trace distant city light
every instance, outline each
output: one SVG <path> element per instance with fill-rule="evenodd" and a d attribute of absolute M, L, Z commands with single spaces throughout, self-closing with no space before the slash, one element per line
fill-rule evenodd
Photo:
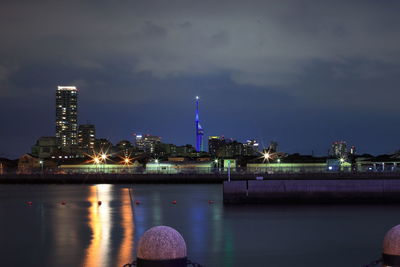
<path fill-rule="evenodd" d="M 61 90 L 76 91 L 77 91 L 77 88 L 74 86 L 58 86 L 58 88 L 56 89 Z"/>
<path fill-rule="evenodd" d="M 99 164 L 100 163 L 100 159 L 98 157 L 94 157 L 93 160 L 95 164 Z"/>
<path fill-rule="evenodd" d="M 155 163 L 159 163 L 159 160 L 157 159 L 155 159 Z"/>
<path fill-rule="evenodd" d="M 103 153 L 101 156 L 102 161 L 103 160 L 106 160 L 107 159 L 107 155 Z"/>
<path fill-rule="evenodd" d="M 132 158 L 131 158 L 127 156 L 124 158 L 123 157 L 123 161 L 124 165 L 130 165 L 132 162 Z"/>
<path fill-rule="evenodd" d="M 345 159 L 344 158 L 340 158 L 340 162 L 343 163 L 345 162 Z"/>

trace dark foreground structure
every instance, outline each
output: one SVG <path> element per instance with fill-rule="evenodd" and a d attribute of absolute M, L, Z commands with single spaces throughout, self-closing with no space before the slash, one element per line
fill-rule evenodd
<path fill-rule="evenodd" d="M 220 184 L 228 180 L 228 175 L 223 173 L 201 174 L 197 173 L 179 174 L 159 174 L 155 173 L 149 174 L 135 174 L 113 173 L 75 173 L 67 174 L 45 173 L 25 174 L 7 173 L 0 176 L 0 184 L 98 184 L 102 183 L 109 184 L 157 184 L 161 183 L 166 184 L 218 183 Z M 238 173 L 233 173 L 229 176 L 231 181 L 254 181 L 261 178 L 265 181 L 282 180 L 297 180 L 302 181 L 315 180 L 359 180 L 363 181 L 372 180 L 376 180 L 381 181 L 385 179 L 390 180 L 400 180 L 400 172 L 359 172 L 355 173 L 345 172 L 332 172 L 328 173 L 285 173 L 263 174 L 260 177 L 260 174 Z"/>
<path fill-rule="evenodd" d="M 225 204 L 235 204 L 258 203 L 272 204 L 281 203 L 336 203 L 400 203 L 400 179 L 349 179 L 323 180 L 264 180 L 258 181 L 252 180 L 224 182 L 223 189 L 223 198 Z"/>

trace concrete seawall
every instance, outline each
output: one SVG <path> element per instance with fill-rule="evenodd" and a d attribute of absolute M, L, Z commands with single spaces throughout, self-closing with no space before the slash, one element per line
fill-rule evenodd
<path fill-rule="evenodd" d="M 363 180 L 353 179 L 341 180 L 267 180 L 257 181 L 253 180 L 224 182 L 223 189 L 223 198 L 225 204 L 258 203 L 349 203 L 379 203 L 383 202 L 394 203 L 400 203 L 400 180 L 386 179 Z"/>
<path fill-rule="evenodd" d="M 61 174 L 49 173 L 23 174 L 7 173 L 0 176 L 0 184 L 15 184 L 19 183 L 44 184 L 91 184 L 100 183 L 115 184 L 122 183 L 126 184 L 145 183 L 222 183 L 227 180 L 227 175 L 222 173 L 204 174 L 193 173 L 183 174 L 145 174 L 137 173 L 133 174 L 111 173 L 93 173 L 87 174 L 81 173 Z M 315 181 L 326 180 L 377 180 L 382 181 L 382 179 L 391 180 L 400 180 L 400 172 L 382 172 L 352 173 L 338 172 L 336 173 L 280 173 L 264 175 L 264 181 L 268 181 L 299 180 L 311 180 Z M 234 173 L 230 175 L 232 181 L 255 181 L 257 175 L 244 173 Z"/>
<path fill-rule="evenodd" d="M 168 184 L 179 183 L 222 183 L 226 176 L 212 175 L 187 175 L 147 174 L 8 174 L 6 175 L 0 175 L 0 184 L 97 184 L 101 183 L 108 184 L 138 184 L 142 183 L 146 184 L 157 183 L 155 184 L 164 183 Z"/>

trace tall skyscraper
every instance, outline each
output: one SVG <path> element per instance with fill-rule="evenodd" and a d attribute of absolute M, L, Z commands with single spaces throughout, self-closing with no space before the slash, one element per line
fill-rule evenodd
<path fill-rule="evenodd" d="M 203 148 L 203 139 L 204 131 L 199 122 L 199 98 L 200 97 L 196 96 L 196 115 L 195 119 L 196 129 L 196 151 L 204 151 Z"/>
<path fill-rule="evenodd" d="M 76 145 L 78 144 L 77 135 L 77 101 L 78 91 L 75 86 L 58 86 L 56 93 L 56 132 L 57 146 L 61 148 Z"/>
<path fill-rule="evenodd" d="M 90 152 L 90 150 L 94 149 L 95 145 L 95 138 L 96 140 L 95 133 L 95 125 L 91 124 L 82 124 L 84 125 L 79 125 L 78 132 L 78 144 L 80 148 L 84 149 L 88 152 Z"/>

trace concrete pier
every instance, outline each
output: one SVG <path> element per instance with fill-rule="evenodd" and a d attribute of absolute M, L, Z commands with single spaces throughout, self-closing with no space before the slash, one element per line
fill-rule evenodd
<path fill-rule="evenodd" d="M 223 198 L 225 204 L 258 203 L 349 203 L 379 203 L 383 202 L 392 203 L 400 203 L 400 180 L 386 179 L 363 180 L 357 179 L 344 179 L 342 180 L 263 180 L 259 181 L 255 180 L 241 181 L 224 182 L 223 189 Z"/>

